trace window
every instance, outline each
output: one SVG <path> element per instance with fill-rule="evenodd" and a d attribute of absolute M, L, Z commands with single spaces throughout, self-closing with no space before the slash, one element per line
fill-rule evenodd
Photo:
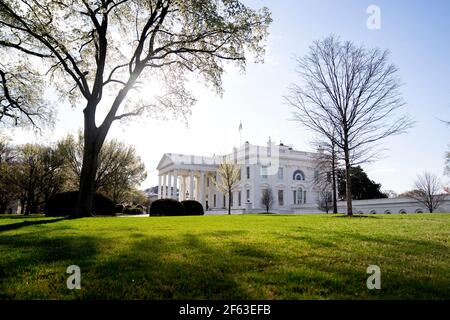
<path fill-rule="evenodd" d="M 233 192 L 231 192 L 230 199 L 230 206 L 233 207 L 234 207 L 234 206 L 233 199 L 234 201 L 233 196 Z"/>
<path fill-rule="evenodd" d="M 241 191 L 239 191 L 238 194 L 238 205 L 240 208 L 241 204 Z"/>
<path fill-rule="evenodd" d="M 261 175 L 263 179 L 267 179 L 267 166 L 262 166 L 261 169 Z"/>
<path fill-rule="evenodd" d="M 298 188 L 298 189 L 293 191 L 294 193 L 294 204 L 299 205 L 304 203 L 304 196 L 306 196 L 306 190 L 304 193 L 302 188 Z"/>
<path fill-rule="evenodd" d="M 207 187 L 211 186 L 210 185 L 210 179 L 208 176 L 207 181 Z"/>
<path fill-rule="evenodd" d="M 283 180 L 284 176 L 284 172 L 282 167 L 279 167 L 278 172 L 278 178 L 279 180 Z"/>
<path fill-rule="evenodd" d="M 278 200 L 279 206 L 283 206 L 284 204 L 284 197 L 283 190 L 278 190 Z"/>
<path fill-rule="evenodd" d="M 227 196 L 223 195 L 223 208 L 226 208 L 226 197 Z"/>
<path fill-rule="evenodd" d="M 298 170 L 294 172 L 293 176 L 293 180 L 301 181 L 306 179 L 305 178 L 305 177 L 302 171 L 300 170 Z"/>
<path fill-rule="evenodd" d="M 238 175 L 238 180 L 241 181 L 241 174 L 242 170 L 240 167 Z"/>
<path fill-rule="evenodd" d="M 246 167 L 247 177 L 247 179 L 250 179 L 250 167 Z"/>
<path fill-rule="evenodd" d="M 213 196 L 213 206 L 215 209 L 217 202 L 216 204 L 217 198 L 215 193 Z"/>
<path fill-rule="evenodd" d="M 246 190 L 247 202 L 250 202 L 250 190 L 248 189 Z"/>
<path fill-rule="evenodd" d="M 306 191 L 304 191 L 303 194 L 303 203 L 306 203 Z"/>

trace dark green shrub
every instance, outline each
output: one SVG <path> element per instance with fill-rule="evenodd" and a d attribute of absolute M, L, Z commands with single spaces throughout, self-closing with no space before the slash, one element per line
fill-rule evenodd
<path fill-rule="evenodd" d="M 125 214 L 129 215 L 133 214 L 132 206 L 128 205 L 126 206 L 125 206 L 123 210 L 123 214 Z"/>
<path fill-rule="evenodd" d="M 123 213 L 124 207 L 123 205 L 119 204 L 117 205 L 116 206 L 116 213 Z"/>
<path fill-rule="evenodd" d="M 137 206 L 134 208 L 135 212 L 135 214 L 139 215 L 144 213 L 144 209 L 143 206 L 137 205 L 139 206 Z"/>
<path fill-rule="evenodd" d="M 204 209 L 201 203 L 197 201 L 193 200 L 186 200 L 181 202 L 183 205 L 185 209 L 185 215 L 204 215 Z"/>
<path fill-rule="evenodd" d="M 150 211 L 150 216 L 181 216 L 185 214 L 185 210 L 183 205 L 181 202 L 171 199 L 158 199 L 151 204 Z"/>
<path fill-rule="evenodd" d="M 46 217 L 66 216 L 73 212 L 75 208 L 78 194 L 78 191 L 74 191 L 72 192 L 66 192 L 57 194 L 51 197 L 50 198 L 45 205 L 44 210 Z M 116 207 L 113 201 L 106 197 L 100 194 L 94 194 L 94 215 L 103 215 L 114 216 L 116 212 Z"/>

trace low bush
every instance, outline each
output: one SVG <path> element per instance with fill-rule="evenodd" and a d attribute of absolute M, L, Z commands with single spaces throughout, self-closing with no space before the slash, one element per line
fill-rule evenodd
<path fill-rule="evenodd" d="M 127 214 L 128 215 L 133 214 L 132 206 L 128 205 L 126 206 L 125 206 L 123 210 L 123 214 Z"/>
<path fill-rule="evenodd" d="M 144 208 L 141 206 L 139 205 L 134 208 L 135 214 L 138 214 L 139 215 L 144 213 Z"/>
<path fill-rule="evenodd" d="M 119 204 L 117 205 L 116 206 L 116 213 L 123 213 L 124 207 L 123 205 Z"/>
<path fill-rule="evenodd" d="M 197 201 L 193 200 L 186 200 L 181 202 L 183 204 L 185 211 L 185 215 L 204 215 L 204 209 L 201 203 Z"/>
<path fill-rule="evenodd" d="M 185 214 L 185 209 L 182 203 L 178 201 L 171 199 L 159 199 L 153 202 L 152 203 L 150 209 L 150 216 L 181 216 Z"/>
<path fill-rule="evenodd" d="M 57 194 L 51 197 L 46 203 L 44 208 L 45 216 L 49 217 L 66 216 L 73 212 L 75 209 L 78 193 L 78 191 L 74 191 L 72 192 L 66 192 Z M 94 194 L 94 215 L 101 215 L 114 216 L 116 212 L 116 206 L 114 202 L 108 198 L 100 194 Z"/>

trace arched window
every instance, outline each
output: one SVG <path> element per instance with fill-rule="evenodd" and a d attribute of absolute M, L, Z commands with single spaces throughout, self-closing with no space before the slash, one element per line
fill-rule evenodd
<path fill-rule="evenodd" d="M 300 181 L 305 180 L 305 178 L 304 173 L 300 170 L 296 170 L 293 175 L 293 180 L 297 180 Z"/>
<path fill-rule="evenodd" d="M 416 208 L 415 213 L 423 213 L 423 210 L 421 209 L 417 209 Z"/>
<path fill-rule="evenodd" d="M 383 213 L 387 214 L 391 214 L 391 211 L 389 210 L 387 210 Z"/>
<path fill-rule="evenodd" d="M 376 211 L 375 210 L 371 210 L 370 213 L 371 214 L 376 214 Z"/>
<path fill-rule="evenodd" d="M 406 210 L 402 209 L 398 212 L 401 214 L 406 214 Z"/>

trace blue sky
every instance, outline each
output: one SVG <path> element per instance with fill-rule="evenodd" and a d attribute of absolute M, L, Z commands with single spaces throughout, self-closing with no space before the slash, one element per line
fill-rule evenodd
<path fill-rule="evenodd" d="M 406 134 L 384 140 L 381 147 L 389 149 L 384 158 L 365 168 L 373 180 L 382 183 L 382 189 L 391 189 L 400 192 L 410 189 L 417 174 L 427 170 L 442 176 L 444 161 L 444 153 L 450 141 L 450 128 L 441 123 L 438 118 L 450 119 L 450 1 L 412 1 L 400 0 L 392 1 L 320 0 L 275 0 L 269 1 L 253 0 L 244 2 L 254 7 L 266 6 L 271 10 L 274 21 L 270 28 L 265 64 L 254 64 L 249 61 L 246 74 L 241 74 L 231 67 L 227 68 L 223 83 L 225 92 L 222 99 L 199 83 L 191 85 L 198 100 L 194 107 L 187 127 L 182 121 L 165 121 L 150 119 L 142 119 L 132 124 L 114 125 L 109 137 L 115 137 L 135 145 L 146 165 L 149 177 L 141 187 L 147 187 L 157 183 L 156 166 L 163 153 L 168 152 L 209 155 L 231 151 L 232 147 L 239 144 L 238 126 L 241 120 L 243 125 L 243 139 L 255 144 L 264 144 L 269 136 L 274 140 L 294 145 L 296 149 L 311 150 L 310 142 L 313 137 L 296 122 L 290 121 L 292 110 L 282 103 L 290 83 L 298 81 L 295 71 L 294 57 L 305 55 L 311 42 L 335 33 L 345 40 L 351 40 L 359 44 L 391 50 L 391 61 L 398 66 L 403 83 L 402 92 L 406 103 L 404 110 L 415 119 L 417 125 Z M 13 134 L 16 142 L 24 142 L 33 139 L 52 141 L 69 132 L 75 132 L 82 124 L 81 107 L 75 110 L 63 105 L 59 110 L 59 120 L 54 131 L 37 138 L 20 130 Z M 381 30 L 369 30 L 366 26 L 367 15 L 366 10 L 369 5 L 378 5 L 381 10 Z"/>

